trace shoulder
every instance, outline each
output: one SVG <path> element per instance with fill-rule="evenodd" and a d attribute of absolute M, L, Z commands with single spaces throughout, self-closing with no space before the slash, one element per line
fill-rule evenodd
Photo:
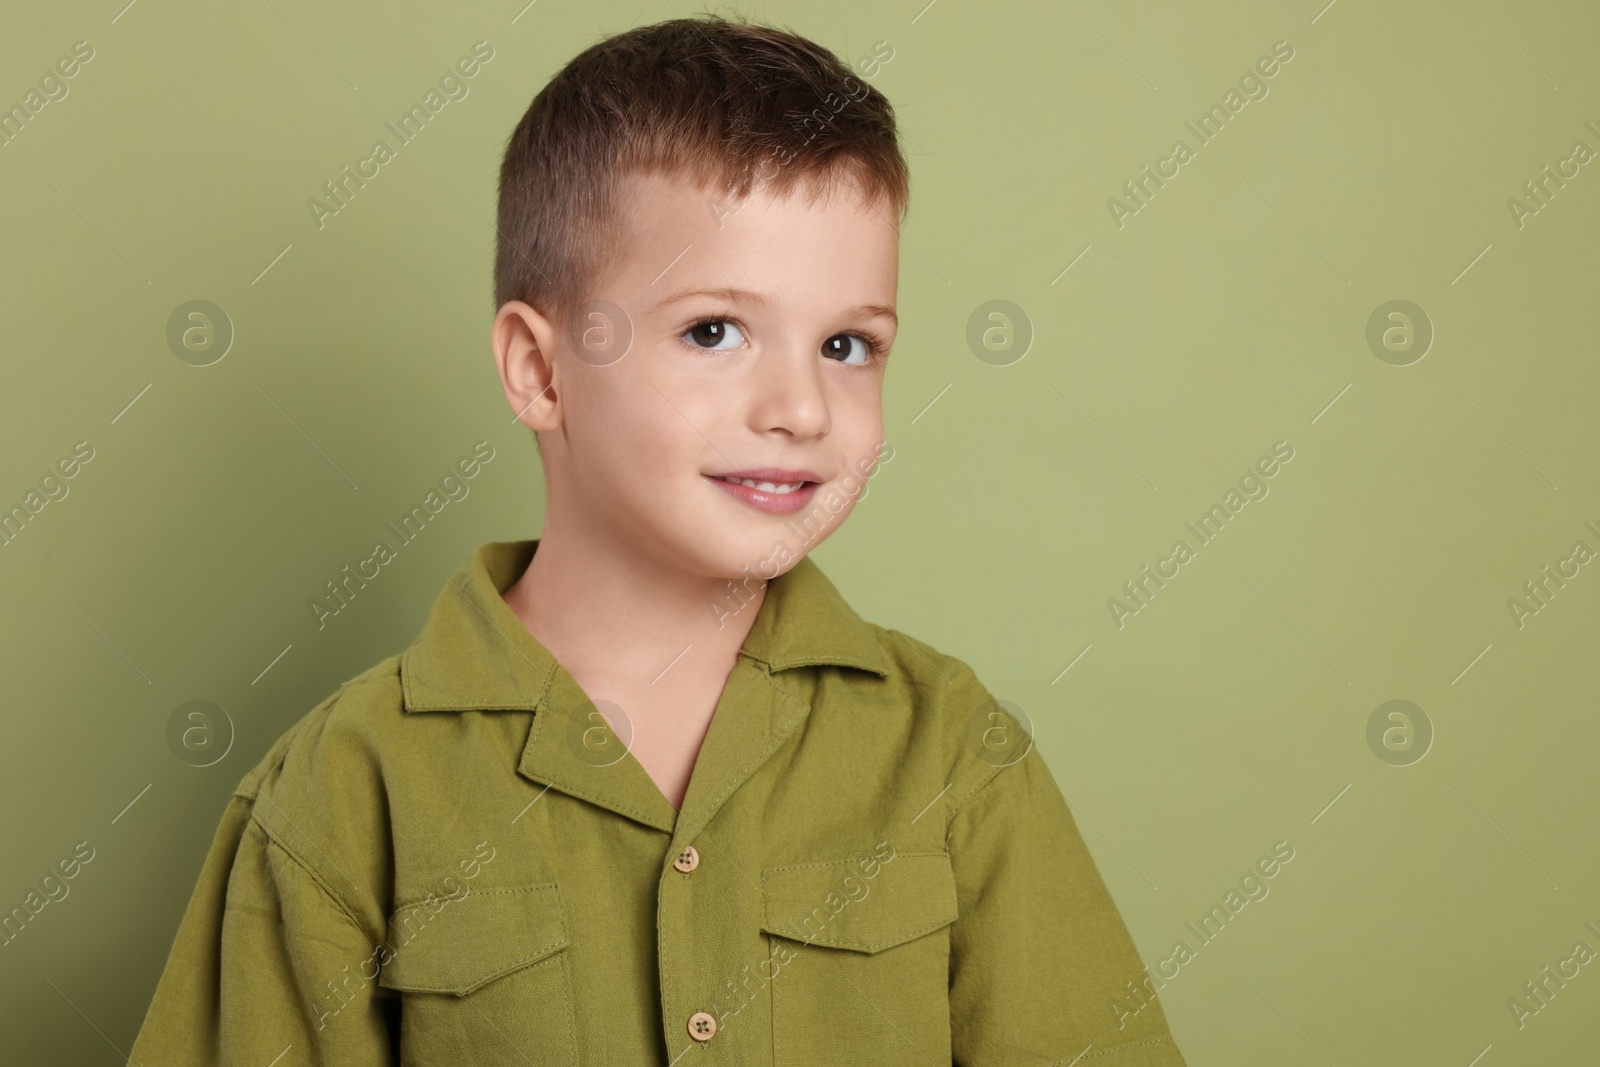
<path fill-rule="evenodd" d="M 878 636 L 880 647 L 891 665 L 890 686 L 901 691 L 907 708 L 924 729 L 934 732 L 947 767 L 946 811 L 952 814 L 1005 767 L 1020 761 L 1032 748 L 1032 726 L 1014 705 L 998 700 L 969 663 L 905 632 L 868 623 Z"/>
<path fill-rule="evenodd" d="M 379 907 L 375 894 L 391 864 L 385 814 L 385 749 L 393 745 L 402 712 L 398 654 L 388 657 L 340 685 L 279 737 L 264 756 L 242 779 L 234 793 L 248 805 L 250 823 L 270 843 L 307 871 L 353 916 L 376 921 Z"/>
<path fill-rule="evenodd" d="M 915 690 L 946 699 L 968 697 L 986 693 L 974 670 L 964 661 L 902 631 L 864 622 L 877 636 L 879 648 L 892 666 L 891 677 L 901 680 Z"/>
<path fill-rule="evenodd" d="M 346 681 L 317 704 L 276 740 L 262 759 L 243 777 L 234 794 L 254 802 L 263 792 L 274 793 L 283 790 L 286 776 L 292 781 L 297 777 L 324 778 L 331 773 L 348 772 L 366 756 L 372 756 L 383 732 L 402 711 L 399 672 L 400 655 L 396 653 Z"/>

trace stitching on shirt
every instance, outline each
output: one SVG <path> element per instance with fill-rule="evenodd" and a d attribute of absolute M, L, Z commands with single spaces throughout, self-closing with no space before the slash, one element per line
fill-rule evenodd
<path fill-rule="evenodd" d="M 912 940 L 955 921 L 953 917 L 938 920 L 929 925 L 907 933 L 895 940 L 884 940 L 864 943 L 873 953 L 887 947 L 894 947 Z M 830 941 L 820 937 L 798 937 L 781 929 L 768 932 L 810 945 L 820 945 L 847 949 L 854 946 L 842 941 Z M 800 929 L 794 925 L 788 929 Z"/>
<path fill-rule="evenodd" d="M 258 828 L 269 844 L 283 851 L 300 869 L 306 873 L 327 898 L 364 938 L 374 945 L 382 943 L 382 939 L 373 937 L 343 900 L 315 869 L 308 864 L 292 849 L 273 834 L 255 815 L 252 808 L 251 825 Z"/>
<path fill-rule="evenodd" d="M 417 692 L 412 682 L 412 673 L 405 670 L 402 664 L 412 649 L 408 648 L 405 652 L 395 655 L 397 673 L 400 677 L 403 694 L 403 710 L 420 712 L 474 710 L 537 711 L 545 705 L 547 695 L 553 680 L 556 663 L 552 663 L 545 671 L 540 683 L 539 689 L 531 707 L 525 703 L 512 704 L 489 702 L 464 703 L 450 700 L 423 703 L 417 697 Z"/>
<path fill-rule="evenodd" d="M 955 804 L 946 817 L 946 835 L 947 839 L 953 821 L 971 799 L 982 789 L 997 778 L 1001 771 L 1017 764 L 1002 764 L 992 766 L 991 770 L 983 777 L 962 797 Z"/>
<path fill-rule="evenodd" d="M 484 889 L 469 891 L 468 897 L 476 895 L 481 896 L 502 895 L 521 893 L 536 889 L 555 888 L 558 907 L 560 906 L 559 883 L 553 882 L 547 882 L 527 886 Z M 425 897 L 401 903 L 396 903 L 393 909 L 393 913 L 398 913 L 404 910 L 426 904 L 429 899 Z"/>
<path fill-rule="evenodd" d="M 595 802 L 600 806 L 609 808 L 638 818 L 647 825 L 654 826 L 654 820 L 645 812 L 617 803 L 613 797 L 605 797 L 583 789 L 555 776 L 547 776 L 550 785 L 558 786 L 564 791 L 578 797 Z"/>
<path fill-rule="evenodd" d="M 995 779 L 1004 767 L 1000 765 L 983 778 L 959 800 L 950 811 L 946 820 L 947 830 L 954 819 L 977 793 Z"/>
<path fill-rule="evenodd" d="M 546 774 L 545 779 L 552 785 L 558 785 L 564 791 L 573 795 L 638 818 L 642 822 L 653 827 L 656 825 L 649 814 L 625 805 L 618 804 L 610 797 L 603 798 L 599 795 L 574 785 L 570 781 Z M 529 745 L 535 744 L 538 740 L 542 722 L 545 717 L 535 712 L 533 727 L 530 732 Z M 547 710 L 548 706 L 545 701 L 545 695 L 541 692 L 539 710 Z"/>
<path fill-rule="evenodd" d="M 260 803 L 264 802 L 277 812 L 293 832 L 303 835 L 319 851 L 324 851 L 320 845 L 297 827 L 282 808 L 265 789 L 265 781 L 271 770 L 282 772 L 293 744 L 285 742 L 273 765 L 257 781 L 255 792 L 251 798 L 250 823 L 259 828 L 265 837 L 284 851 L 321 886 L 329 897 L 366 937 L 371 934 L 355 915 L 356 911 L 333 886 L 328 878 L 276 833 L 261 814 Z M 338 697 L 350 683 L 346 682 L 331 696 L 323 701 L 313 713 L 299 723 L 291 732 L 295 740 L 318 719 L 325 723 L 334 710 Z M 353 886 L 355 882 L 340 869 L 339 874 Z"/>
<path fill-rule="evenodd" d="M 891 672 L 879 666 L 870 665 L 863 660 L 847 658 L 847 654 L 841 653 L 836 655 L 790 659 L 785 660 L 780 667 L 767 660 L 748 654 L 750 659 L 760 663 L 769 669 L 783 670 L 801 666 L 844 666 L 874 674 L 887 679 Z"/>
<path fill-rule="evenodd" d="M 552 657 L 544 672 L 533 706 L 536 719 L 540 710 L 548 710 L 548 694 L 552 687 L 556 671 L 559 663 Z"/>
<path fill-rule="evenodd" d="M 493 702 L 471 702 L 455 701 L 446 705 L 418 706 L 410 709 L 414 712 L 421 713 L 439 711 L 487 711 L 528 712 L 538 710 L 523 703 L 512 704 Z"/>
<path fill-rule="evenodd" d="M 940 671 L 936 659 L 948 665 L 959 682 L 969 684 L 988 701 L 992 702 L 993 698 L 969 665 L 904 632 L 869 624 L 882 631 L 902 638 L 920 652 L 927 661 L 945 681 L 947 687 L 958 685 Z M 995 765 L 983 776 L 961 797 L 954 802 L 954 807 L 947 810 L 946 820 L 946 839 L 948 840 L 950 827 L 955 817 L 972 797 L 997 776 L 1007 765 Z"/>
<path fill-rule="evenodd" d="M 565 990 L 567 1035 L 568 1034 L 569 1064 L 577 1064 L 577 1057 L 575 1035 L 574 1007 L 575 995 L 572 971 L 569 965 L 571 954 L 564 952 L 557 958 L 562 972 Z"/>
<path fill-rule="evenodd" d="M 557 890 L 557 896 L 559 904 L 559 882 L 547 882 L 516 887 L 504 887 L 489 889 L 481 889 L 476 891 L 476 895 L 505 895 L 525 892 L 535 889 L 553 888 Z"/>
<path fill-rule="evenodd" d="M 763 881 L 767 872 L 808 868 L 836 866 L 844 864 L 849 864 L 868 857 L 848 857 L 838 860 L 818 861 L 766 867 L 762 869 L 762 875 Z M 931 857 L 935 856 L 948 857 L 947 853 L 940 851 L 921 851 L 911 852 L 895 850 L 895 858 L 914 857 Z"/>
<path fill-rule="evenodd" d="M 657 940 L 656 945 L 659 985 L 662 992 L 662 1003 L 663 1019 L 669 1019 L 679 1017 L 673 1005 L 674 996 L 672 991 L 675 985 L 667 969 L 667 964 L 670 954 L 666 947 L 668 924 L 661 921 L 661 917 L 667 906 L 666 894 L 657 893 Z"/>
<path fill-rule="evenodd" d="M 779 1052 L 780 1047 L 778 1037 L 781 1028 L 780 1023 L 783 1019 L 780 1007 L 779 993 L 776 982 L 768 984 L 770 1003 L 770 1022 L 769 1029 L 771 1036 L 772 1062 L 777 1065 L 787 1062 Z M 768 953 L 767 962 L 770 964 L 775 955 L 776 946 L 769 931 L 763 940 Z M 774 970 L 774 976 L 778 971 Z"/>
<path fill-rule="evenodd" d="M 959 916 L 937 919 L 926 927 L 905 933 L 897 939 L 872 942 L 846 942 L 842 940 L 831 940 L 824 936 L 796 935 L 790 932 L 803 928 L 793 923 L 784 924 L 767 918 L 764 907 L 762 922 L 769 933 L 808 944 L 850 949 L 864 943 L 871 951 L 902 944 L 955 921 Z M 760 885 L 764 886 L 769 872 L 839 866 L 855 863 L 858 858 L 853 857 L 841 860 L 810 862 L 763 868 L 759 876 Z M 896 851 L 895 858 L 941 857 L 948 861 L 949 857 L 946 852 L 922 851 L 906 852 Z"/>
<path fill-rule="evenodd" d="M 349 886 L 357 886 L 356 882 L 346 874 L 322 845 L 308 833 L 300 829 L 271 795 L 266 792 L 259 792 L 256 798 L 257 804 L 252 806 L 252 817 L 266 832 L 283 846 L 286 851 L 290 851 L 287 841 L 282 837 L 273 833 L 267 821 L 257 815 L 260 802 L 265 802 L 278 814 L 293 832 L 303 838 L 320 853 L 329 859 L 330 864 Z M 301 856 L 297 853 L 302 863 L 310 869 L 314 869 L 307 856 Z M 330 876 L 320 875 L 329 883 L 331 888 L 332 880 Z M 336 893 L 340 900 L 344 899 Z"/>
<path fill-rule="evenodd" d="M 567 939 L 563 937 L 531 951 L 528 955 L 494 973 L 484 976 L 473 982 L 471 991 L 462 989 L 460 980 L 453 985 L 429 985 L 408 983 L 403 991 L 410 991 L 440 993 L 450 993 L 464 996 L 486 984 L 522 969 L 559 946 L 564 947 Z M 558 963 L 564 959 L 564 955 L 548 961 Z M 545 966 L 543 962 L 534 966 Z"/>
<path fill-rule="evenodd" d="M 478 891 L 485 895 L 503 895 L 523 892 L 533 889 L 554 888 L 558 913 L 562 916 L 561 935 L 558 939 L 531 950 L 530 954 L 491 975 L 481 977 L 472 985 L 474 989 L 518 970 L 556 949 L 568 947 L 570 942 L 565 926 L 564 907 L 558 883 L 549 882 L 521 887 L 506 887 Z M 569 1046 L 575 1054 L 574 1036 L 572 1032 L 571 981 L 563 963 L 564 983 L 567 989 L 568 1007 Z M 459 995 L 468 995 L 451 986 L 439 987 L 415 985 L 409 988 L 418 991 L 455 993 Z M 417 905 L 400 905 L 393 910 L 395 914 Z M 557 960 L 565 961 L 567 953 L 563 953 Z"/>
<path fill-rule="evenodd" d="M 1064 1067 L 1069 1064 L 1099 1057 L 1116 1054 L 1126 1050 L 1154 1045 L 1174 1044 L 1168 1036 L 1119 1044 L 1091 1054 L 1081 1054 L 1074 1060 L 1057 1060 L 1048 1067 Z"/>

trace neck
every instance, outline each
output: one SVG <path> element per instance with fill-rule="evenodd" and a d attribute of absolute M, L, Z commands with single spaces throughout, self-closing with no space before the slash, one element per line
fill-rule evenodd
<path fill-rule="evenodd" d="M 548 522 L 526 572 L 502 596 L 530 632 L 570 673 L 621 676 L 637 684 L 649 684 L 681 658 L 732 667 L 767 593 L 764 584 L 736 614 L 727 613 L 728 596 L 726 579 L 689 573 L 631 545 L 621 544 L 601 530 L 579 532 L 559 522 Z"/>

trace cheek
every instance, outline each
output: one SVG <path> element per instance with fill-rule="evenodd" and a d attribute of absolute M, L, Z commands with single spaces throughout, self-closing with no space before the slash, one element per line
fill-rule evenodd
<path fill-rule="evenodd" d="M 563 401 L 564 432 L 569 441 L 569 457 L 577 480 L 589 486 L 608 486 L 629 480 L 631 468 L 627 458 L 635 449 L 640 416 L 639 399 L 620 376 L 617 367 L 588 370 L 583 380 L 570 387 Z"/>
<path fill-rule="evenodd" d="M 865 382 L 851 383 L 836 394 L 833 432 L 839 444 L 842 469 L 859 470 L 858 462 L 865 457 L 876 457 L 878 444 L 884 439 L 884 423 L 882 407 L 882 376 L 878 375 Z"/>
<path fill-rule="evenodd" d="M 698 473 L 698 457 L 710 450 L 702 431 L 714 441 L 718 439 L 714 420 L 718 409 L 670 379 L 647 373 L 642 362 L 625 372 L 620 366 L 593 370 L 577 403 L 569 407 L 574 452 L 580 459 L 581 477 L 613 485 L 622 484 L 647 488 Z"/>

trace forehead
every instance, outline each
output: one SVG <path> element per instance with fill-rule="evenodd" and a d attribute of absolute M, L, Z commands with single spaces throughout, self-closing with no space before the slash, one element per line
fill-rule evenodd
<path fill-rule="evenodd" d="M 686 172 L 628 174 L 620 184 L 617 215 L 620 256 L 609 267 L 611 287 L 641 295 L 671 292 L 685 287 L 731 285 L 777 293 L 802 288 L 819 300 L 834 292 L 856 304 L 869 289 L 874 300 L 892 305 L 897 280 L 898 238 L 891 207 L 882 199 L 870 200 L 854 180 L 806 179 L 779 193 L 770 184 L 757 181 L 747 196 L 737 199 L 695 182 Z"/>

